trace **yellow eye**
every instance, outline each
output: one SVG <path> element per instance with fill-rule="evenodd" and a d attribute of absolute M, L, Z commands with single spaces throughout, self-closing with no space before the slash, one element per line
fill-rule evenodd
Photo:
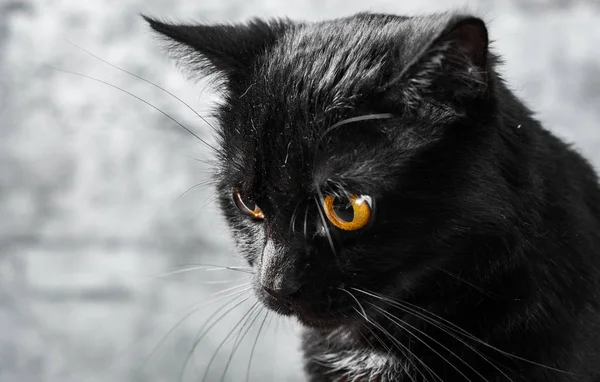
<path fill-rule="evenodd" d="M 239 189 L 235 188 L 233 190 L 233 198 L 236 205 L 241 212 L 255 220 L 264 220 L 264 215 L 261 209 L 257 206 L 255 202 L 244 198 L 241 193 Z"/>
<path fill-rule="evenodd" d="M 348 199 L 341 199 L 335 196 L 327 195 L 323 201 L 325 213 L 330 222 L 336 227 L 342 230 L 350 231 L 354 231 L 365 227 L 369 221 L 371 216 L 371 197 L 364 195 L 357 195 L 351 194 Z"/>

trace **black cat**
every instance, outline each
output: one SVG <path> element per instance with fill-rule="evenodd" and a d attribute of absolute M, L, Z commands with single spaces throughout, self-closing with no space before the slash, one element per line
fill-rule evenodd
<path fill-rule="evenodd" d="M 220 75 L 227 91 L 217 113 L 220 122 L 217 178 L 220 203 L 241 251 L 254 270 L 254 293 L 268 307 L 284 315 L 295 316 L 306 328 L 304 339 L 305 367 L 309 381 L 600 381 L 600 189 L 593 169 L 580 155 L 540 126 L 527 108 L 507 88 L 497 71 L 499 59 L 489 51 L 487 29 L 480 19 L 466 15 L 446 14 L 411 17 L 367 13 L 316 23 L 256 20 L 236 25 L 174 25 L 147 18 L 152 28 L 168 38 L 175 52 L 195 71 Z"/>

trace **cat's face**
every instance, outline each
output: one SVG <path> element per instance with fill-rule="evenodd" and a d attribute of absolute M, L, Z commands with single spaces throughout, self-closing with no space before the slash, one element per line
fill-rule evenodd
<path fill-rule="evenodd" d="M 468 136 L 475 125 L 473 110 L 485 107 L 487 38 L 484 25 L 476 19 L 448 15 L 416 19 L 377 15 L 360 15 L 350 18 L 315 24 L 295 24 L 288 21 L 230 26 L 176 26 L 150 21 L 154 29 L 187 47 L 186 55 L 203 68 L 223 75 L 227 82 L 227 94 L 217 113 L 220 121 L 217 182 L 221 205 L 242 254 L 252 267 L 255 293 L 265 305 L 284 315 L 294 315 L 308 326 L 331 327 L 356 321 L 360 316 L 355 296 L 357 290 L 397 295 L 410 290 L 431 265 L 444 261 L 434 251 L 438 231 L 454 216 L 449 202 L 467 191 L 469 180 L 447 174 L 468 162 L 469 151 L 476 147 L 482 136 Z"/>

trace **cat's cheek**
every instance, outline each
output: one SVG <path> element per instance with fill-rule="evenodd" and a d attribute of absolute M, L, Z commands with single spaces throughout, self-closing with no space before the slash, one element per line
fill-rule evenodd
<path fill-rule="evenodd" d="M 250 266 L 255 267 L 258 262 L 264 246 L 264 231 L 261 224 L 245 219 L 247 221 L 239 222 L 234 226 L 231 227 L 239 254 L 247 261 Z"/>

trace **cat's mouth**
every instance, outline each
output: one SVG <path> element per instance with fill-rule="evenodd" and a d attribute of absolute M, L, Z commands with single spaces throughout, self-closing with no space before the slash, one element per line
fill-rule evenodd
<path fill-rule="evenodd" d="M 260 293 L 259 297 L 262 303 L 268 308 L 283 316 L 290 316 L 294 317 L 302 324 L 308 327 L 323 329 L 332 329 L 350 324 L 356 321 L 355 313 L 348 305 L 344 305 L 339 302 L 340 300 L 331 297 L 327 298 L 327 303 L 321 303 L 298 298 L 276 297 L 264 293 Z"/>
<path fill-rule="evenodd" d="M 354 321 L 348 318 L 336 317 L 324 318 L 312 317 L 304 315 L 295 315 L 299 322 L 305 326 L 313 328 L 322 329 L 335 329 L 342 326 L 345 326 Z"/>

